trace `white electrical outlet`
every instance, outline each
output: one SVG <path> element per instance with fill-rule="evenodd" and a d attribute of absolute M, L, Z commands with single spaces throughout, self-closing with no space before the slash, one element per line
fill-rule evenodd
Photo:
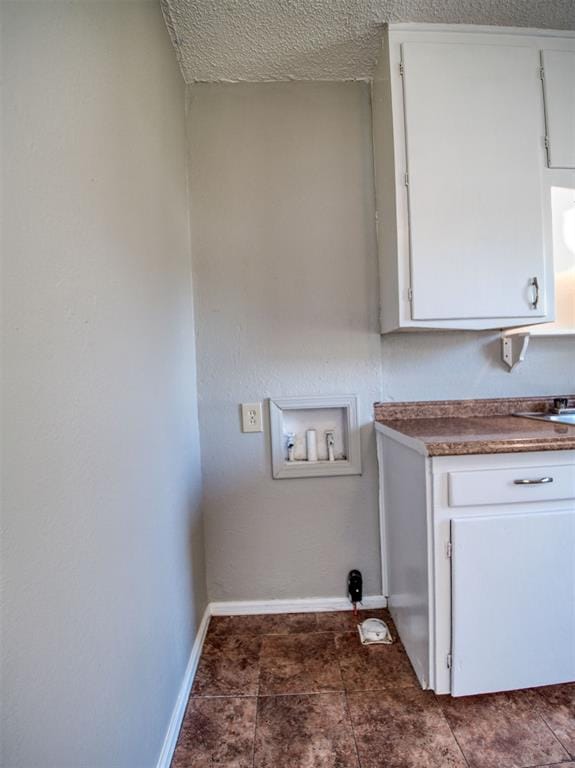
<path fill-rule="evenodd" d="M 263 432 L 262 419 L 262 410 L 261 403 L 244 403 L 241 405 L 242 413 L 242 429 L 244 433 L 255 432 Z"/>

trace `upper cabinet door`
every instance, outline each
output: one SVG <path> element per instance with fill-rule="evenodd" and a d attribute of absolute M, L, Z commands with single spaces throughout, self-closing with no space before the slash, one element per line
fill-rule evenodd
<path fill-rule="evenodd" d="M 412 304 L 412 320 L 443 320 L 463 318 L 545 317 L 545 245 L 543 211 L 543 122 L 539 51 L 533 47 L 474 43 L 413 42 L 401 44 L 403 77 L 408 187 Z"/>
<path fill-rule="evenodd" d="M 543 50 L 541 54 L 543 73 L 548 164 L 550 168 L 562 168 L 571 169 L 575 168 L 575 52 L 552 50 Z"/>

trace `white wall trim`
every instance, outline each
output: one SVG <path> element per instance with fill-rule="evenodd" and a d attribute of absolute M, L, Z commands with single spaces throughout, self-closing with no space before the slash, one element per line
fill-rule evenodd
<path fill-rule="evenodd" d="M 211 614 L 209 603 L 204 612 L 190 655 L 183 679 L 170 720 L 156 768 L 170 768 L 170 766 L 193 683 L 209 624 Z"/>
<path fill-rule="evenodd" d="M 331 597 L 324 598 L 285 599 L 265 600 L 217 602 L 210 603 L 211 615 L 239 615 L 262 614 L 319 612 L 351 610 L 351 604 L 347 598 Z M 369 609 L 386 607 L 387 603 L 386 598 L 381 595 L 365 596 L 360 608 Z"/>

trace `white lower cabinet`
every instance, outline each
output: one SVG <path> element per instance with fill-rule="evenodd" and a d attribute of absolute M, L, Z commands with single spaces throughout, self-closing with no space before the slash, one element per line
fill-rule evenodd
<path fill-rule="evenodd" d="M 559 451 L 432 458 L 378 430 L 384 590 L 399 633 L 421 685 L 442 694 L 457 696 L 508 690 L 575 681 L 575 451 Z"/>
<path fill-rule="evenodd" d="M 545 511 L 541 509 L 522 514 L 491 514 L 483 516 L 456 517 L 451 520 L 452 555 L 451 559 L 452 587 L 451 612 L 452 643 L 451 693 L 455 696 L 560 683 L 575 679 L 575 508 L 563 511 Z"/>

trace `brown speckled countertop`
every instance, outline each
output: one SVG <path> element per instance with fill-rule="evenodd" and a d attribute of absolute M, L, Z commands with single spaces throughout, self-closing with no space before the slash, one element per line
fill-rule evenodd
<path fill-rule="evenodd" d="M 575 449 L 575 426 L 512 416 L 516 412 L 545 412 L 552 409 L 554 397 L 536 398 L 500 398 L 496 399 L 376 403 L 374 407 L 376 422 L 419 442 L 429 456 L 502 453 Z M 569 407 L 574 407 L 575 395 L 569 395 Z"/>

